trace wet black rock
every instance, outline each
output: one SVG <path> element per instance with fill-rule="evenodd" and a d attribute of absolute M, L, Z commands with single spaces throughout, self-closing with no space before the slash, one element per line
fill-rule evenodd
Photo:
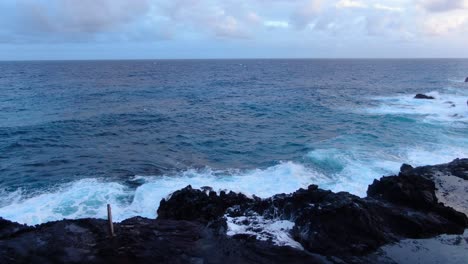
<path fill-rule="evenodd" d="M 365 199 L 346 193 L 334 193 L 313 187 L 306 190 L 300 190 L 289 196 L 269 200 L 273 209 L 277 217 L 292 220 L 296 224 L 292 231 L 292 235 L 295 240 L 301 243 L 304 248 L 312 252 L 328 256 L 343 256 L 364 255 L 387 243 L 393 242 L 403 238 L 423 238 L 445 233 L 461 234 L 468 225 L 466 216 L 442 205 L 437 204 L 435 197 L 433 185 L 425 181 L 407 181 L 404 179 L 396 185 L 404 187 L 402 191 L 393 195 L 379 195 L 380 193 L 374 190 L 384 189 L 388 187 L 394 191 L 393 185 L 386 185 L 387 181 L 375 182 L 370 186 L 369 190 L 378 197 L 374 198 L 373 195 Z M 399 194 L 407 195 L 401 199 L 396 198 Z M 267 210 L 266 215 L 272 214 Z M 416 201 L 410 199 L 415 197 Z"/>
<path fill-rule="evenodd" d="M 468 82 L 468 76 L 465 80 L 465 82 Z"/>
<path fill-rule="evenodd" d="M 205 263 L 326 263 L 323 257 L 288 247 L 277 247 L 270 243 L 253 240 L 233 239 L 215 234 L 212 229 L 197 221 L 154 220 L 137 217 L 115 224 L 116 237 L 110 237 L 106 229 L 106 221 L 93 219 L 67 220 L 49 223 L 17 233 L 7 238 L 0 239 L 0 263 L 162 263 L 179 264 L 192 263 L 196 264 Z"/>
<path fill-rule="evenodd" d="M 427 179 L 434 180 L 435 175 L 452 175 L 463 179 L 468 181 L 468 159 L 456 159 L 451 162 L 446 164 L 430 166 L 423 166 L 415 168 L 412 167 L 405 170 L 401 169 L 399 174 L 400 176 L 417 175 L 421 176 Z"/>
<path fill-rule="evenodd" d="M 392 176 L 384 177 L 379 180 L 374 180 L 373 184 L 369 186 L 367 193 L 368 197 L 369 197 L 388 202 L 417 209 L 429 209 L 433 207 L 437 204 L 437 199 L 435 193 L 435 186 L 434 182 L 421 176 L 408 174 L 408 170 L 406 167 L 405 170 L 406 174 L 402 174 L 401 176 Z"/>
<path fill-rule="evenodd" d="M 19 224 L 17 223 L 11 222 L 0 217 L 0 239 L 4 239 L 20 231 L 21 231 L 25 230 L 29 228 L 28 226 Z"/>
<path fill-rule="evenodd" d="M 436 189 L 433 178 L 441 174 L 450 174 L 463 179 L 468 179 L 468 159 L 458 159 L 447 164 L 414 168 L 409 165 L 403 165 L 398 176 L 388 176 L 375 181 L 368 187 L 368 197 L 362 198 L 344 192 L 336 193 L 321 189 L 313 185 L 290 194 L 279 194 L 266 199 L 252 198 L 233 192 L 214 192 L 207 187 L 200 191 L 189 186 L 173 193 L 169 198 L 161 201 L 157 219 L 134 218 L 115 224 L 116 237 L 109 237 L 106 221 L 93 219 L 67 220 L 48 223 L 34 227 L 29 227 L 0 219 L 0 263 L 200 263 L 359 263 L 364 261 L 366 256 L 386 244 L 409 238 L 428 238 L 443 234 L 462 234 L 468 226 L 467 216 L 437 201 Z M 228 219 L 240 218 L 245 225 L 254 224 L 259 218 L 246 216 L 258 216 L 269 221 L 286 220 L 293 222 L 294 226 L 288 233 L 300 246 L 296 248 L 276 245 L 272 240 L 258 240 L 255 233 L 239 233 L 233 236 L 227 236 Z M 261 233 L 266 230 L 256 230 Z"/>
<path fill-rule="evenodd" d="M 413 98 L 418 99 L 436 99 L 432 96 L 430 96 L 423 94 L 415 94 L 417 95 Z"/>
<path fill-rule="evenodd" d="M 462 174 L 467 173 L 468 160 L 456 160 L 449 164 L 419 168 L 414 168 L 409 165 L 403 165 L 399 176 L 384 177 L 369 186 L 367 198 L 362 198 L 346 193 L 336 193 L 320 189 L 316 185 L 312 185 L 307 189 L 301 189 L 291 194 L 279 194 L 267 199 L 250 199 L 243 197 L 243 203 L 236 203 L 235 199 L 231 199 L 224 203 L 219 197 L 198 191 L 200 198 L 195 198 L 193 194 L 194 190 L 190 188 L 178 191 L 175 197 L 177 202 L 171 206 L 167 206 L 174 196 L 169 199 L 159 211 L 166 217 L 169 212 L 177 212 L 185 210 L 178 202 L 183 201 L 183 196 L 190 200 L 190 204 L 197 204 L 186 220 L 197 219 L 209 219 L 214 220 L 212 211 L 216 211 L 219 217 L 224 209 L 227 216 L 234 217 L 245 215 L 260 215 L 269 219 L 289 220 L 296 223 L 290 235 L 308 251 L 328 256 L 343 256 L 364 255 L 387 243 L 393 242 L 405 238 L 425 238 L 442 234 L 461 234 L 468 225 L 468 220 L 465 215 L 441 204 L 437 201 L 435 185 L 428 175 L 422 176 L 417 173 L 433 174 L 442 171 L 449 173 Z M 214 210 L 211 203 L 207 214 L 203 206 L 207 200 L 215 201 L 219 208 Z M 176 219 L 185 219 L 179 215 Z"/>
<path fill-rule="evenodd" d="M 204 190 L 193 189 L 190 185 L 173 193 L 168 200 L 165 199 L 161 200 L 157 213 L 159 219 L 187 220 L 191 221 L 195 220 L 207 223 L 216 220 L 224 215 L 227 209 L 228 208 L 235 205 L 246 205 L 252 201 L 242 194 L 231 192 L 227 193 L 222 190 L 219 195 L 208 188 L 204 188 Z"/>

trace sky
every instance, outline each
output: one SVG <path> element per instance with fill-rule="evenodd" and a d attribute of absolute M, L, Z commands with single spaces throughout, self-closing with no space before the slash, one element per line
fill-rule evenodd
<path fill-rule="evenodd" d="M 468 0 L 165 0 L 0 0 L 0 60 L 54 60 L 77 59 L 186 59 L 209 58 L 440 58 L 468 58 Z"/>

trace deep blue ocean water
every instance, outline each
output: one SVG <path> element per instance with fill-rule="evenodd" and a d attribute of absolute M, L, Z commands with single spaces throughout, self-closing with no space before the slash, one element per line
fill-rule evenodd
<path fill-rule="evenodd" d="M 463 82 L 468 75 L 468 60 L 442 60 L 204 60 L 0 62 L 0 217 L 30 224 L 35 224 L 64 218 L 105 217 L 105 203 L 112 203 L 117 221 L 136 215 L 155 218 L 159 200 L 175 190 L 190 184 L 195 187 L 212 186 L 217 190 L 228 189 L 264 197 L 313 184 L 336 191 L 347 191 L 362 196 L 374 178 L 397 172 L 401 164 L 425 165 L 447 162 L 458 157 L 468 157 L 468 85 Z M 418 100 L 411 98 L 417 93 L 425 93 L 435 96 L 436 100 Z"/>

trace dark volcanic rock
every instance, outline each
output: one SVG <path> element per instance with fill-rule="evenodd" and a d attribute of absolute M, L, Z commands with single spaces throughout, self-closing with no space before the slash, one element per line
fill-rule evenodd
<path fill-rule="evenodd" d="M 435 99 L 434 97 L 423 94 L 415 94 L 417 95 L 413 98 L 418 99 Z"/>
<path fill-rule="evenodd" d="M 158 219 L 154 220 L 137 217 L 115 224 L 116 237 L 108 237 L 106 221 L 93 219 L 67 220 L 53 222 L 33 227 L 28 227 L 0 219 L 0 263 L 236 263 L 360 263 L 365 261 L 365 256 L 386 244 L 408 238 L 427 238 L 442 234 L 461 234 L 468 226 L 467 216 L 441 204 L 437 199 L 434 177 L 441 174 L 449 174 L 466 180 L 468 176 L 468 159 L 459 159 L 447 164 L 414 168 L 409 165 L 402 165 L 399 176 L 388 176 L 375 181 L 368 187 L 368 197 L 362 198 L 344 192 L 336 193 L 320 189 L 314 184 L 305 189 L 300 189 L 291 194 L 279 194 L 267 199 L 249 198 L 242 194 L 222 192 L 218 195 L 210 189 L 196 190 L 189 186 L 173 193 L 170 198 L 161 201 Z M 267 232 L 259 227 L 259 219 L 292 221 L 295 225 L 290 232 L 291 238 L 300 243 L 305 250 L 276 245 L 270 240 L 261 241 L 252 233 L 227 236 L 226 231 L 229 223 L 225 217 L 243 219 L 235 223 L 255 226 L 253 232 Z"/>
<path fill-rule="evenodd" d="M 253 201 L 245 196 L 245 195 L 232 192 L 226 193 L 222 190 L 219 195 L 213 191 L 205 191 L 194 189 L 190 186 L 184 188 L 173 193 L 170 198 L 166 202 L 166 199 L 161 200 L 158 210 L 158 219 L 188 220 L 191 221 L 195 220 L 203 222 L 209 222 L 217 219 L 223 216 L 228 208 L 235 205 L 246 205 Z"/>
<path fill-rule="evenodd" d="M 306 249 L 312 252 L 329 256 L 341 256 L 364 255 L 387 243 L 404 238 L 425 238 L 445 233 L 460 234 L 468 225 L 468 221 L 465 215 L 438 203 L 435 193 L 435 184 L 429 178 L 413 173 L 416 169 L 422 173 L 435 173 L 441 170 L 448 170 L 455 173 L 465 173 L 465 167 L 468 163 L 455 160 L 452 164 L 441 165 L 436 169 L 428 171 L 431 166 L 424 170 L 403 164 L 400 176 L 385 177 L 369 186 L 368 197 L 363 199 L 348 193 L 336 193 L 319 189 L 316 185 L 312 185 L 307 189 L 301 189 L 292 194 L 280 194 L 267 199 L 249 199 L 242 196 L 243 203 L 236 203 L 235 194 L 231 194 L 233 199 L 224 200 L 214 194 L 209 196 L 202 192 L 187 188 L 174 194 L 167 202 L 162 203 L 164 210 L 164 218 L 168 217 L 168 212 L 177 212 L 177 219 L 191 220 L 196 219 L 207 219 L 212 220 L 223 215 L 223 212 L 232 217 L 255 214 L 271 219 L 291 220 L 296 224 L 291 233 L 292 237 Z M 186 209 L 184 204 L 186 200 L 195 210 Z M 190 212 L 185 218 L 183 214 L 185 210 Z"/>
<path fill-rule="evenodd" d="M 319 256 L 288 247 L 277 247 L 268 242 L 248 241 L 215 235 L 212 230 L 197 222 L 166 220 L 154 220 L 136 217 L 115 225 L 116 237 L 109 237 L 106 231 L 106 221 L 90 219 L 74 220 L 66 220 L 49 223 L 16 234 L 6 239 L 0 239 L 0 263 L 165 263 L 172 264 L 201 263 L 325 263 L 324 259 Z"/>
<path fill-rule="evenodd" d="M 289 196 L 273 202 L 276 214 L 280 213 L 283 218 L 291 219 L 296 223 L 292 233 L 293 237 L 309 251 L 329 256 L 334 255 L 340 256 L 361 255 L 373 251 L 384 244 L 404 238 L 420 238 L 433 236 L 444 233 L 454 233 L 461 234 L 468 225 L 468 220 L 464 215 L 442 205 L 437 204 L 433 186 L 425 182 L 426 186 L 422 186 L 418 189 L 415 185 L 421 182 L 408 182 L 402 181 L 403 193 L 407 197 L 400 200 L 389 195 L 380 197 L 376 199 L 370 198 L 363 199 L 347 193 L 334 193 L 317 189 L 315 185 L 307 190 L 300 190 Z M 382 189 L 385 183 L 377 182 L 372 185 L 373 189 Z M 417 197 L 417 202 L 404 203 L 411 197 Z M 426 187 L 432 187 L 427 191 Z"/>
<path fill-rule="evenodd" d="M 385 201 L 400 205 L 411 207 L 417 209 L 429 209 L 433 207 L 437 204 L 437 199 L 435 193 L 435 186 L 434 182 L 418 175 L 402 175 L 400 176 L 392 176 L 384 177 L 379 180 L 375 180 L 369 187 L 367 193 L 368 197 L 369 197 Z M 404 168 L 406 172 L 408 168 Z"/>
<path fill-rule="evenodd" d="M 16 223 L 11 222 L 0 217 L 0 239 L 4 239 L 7 238 L 13 234 L 27 229 L 30 227 Z"/>
<path fill-rule="evenodd" d="M 442 174 L 451 175 L 461 178 L 468 181 L 468 159 L 456 159 L 450 163 L 432 166 L 425 166 L 414 168 L 401 169 L 399 176 L 410 175 L 418 175 L 426 178 L 432 180 L 434 179 L 434 175 L 438 174 Z"/>

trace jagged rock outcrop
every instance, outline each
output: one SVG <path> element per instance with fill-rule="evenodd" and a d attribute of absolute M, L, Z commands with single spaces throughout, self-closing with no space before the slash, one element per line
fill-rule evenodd
<path fill-rule="evenodd" d="M 461 234 L 468 225 L 468 218 L 463 214 L 438 202 L 436 195 L 436 188 L 431 176 L 442 173 L 452 173 L 464 177 L 468 172 L 468 160 L 464 159 L 438 166 L 428 166 L 415 169 L 408 165 L 403 165 L 399 176 L 384 177 L 380 180 L 376 180 L 369 186 L 367 198 L 362 198 L 346 193 L 336 193 L 319 189 L 316 185 L 312 185 L 307 189 L 301 189 L 292 194 L 280 194 L 267 199 L 250 199 L 242 198 L 243 202 L 236 204 L 235 199 L 230 199 L 225 203 L 214 192 L 207 196 L 204 192 L 186 188 L 173 194 L 168 201 L 163 200 L 158 212 L 162 215 L 175 214 L 179 216 L 188 212 L 184 206 L 180 207 L 178 202 L 189 199 L 191 204 L 197 204 L 197 210 L 190 211 L 185 219 L 209 219 L 213 221 L 222 221 L 221 217 L 217 219 L 210 213 L 204 215 L 208 208 L 209 212 L 217 211 L 219 217 L 224 208 L 229 208 L 226 212 L 226 216 L 233 217 L 256 214 L 271 219 L 289 220 L 295 223 L 291 236 L 306 249 L 317 254 L 341 256 L 364 255 L 385 244 L 405 238 L 425 238 L 442 234 Z M 199 208 L 208 200 L 215 201 L 206 208 Z M 218 204 L 219 209 L 212 209 L 213 204 Z M 167 206 L 170 202 L 175 206 Z"/>
<path fill-rule="evenodd" d="M 27 230 L 29 227 L 25 225 L 23 225 L 6 220 L 0 217 L 0 239 L 5 239 L 12 235 L 24 230 Z"/>
<path fill-rule="evenodd" d="M 429 96 L 424 94 L 416 94 L 414 98 L 417 99 L 436 99 L 432 96 Z"/>
<path fill-rule="evenodd" d="M 468 181 L 468 159 L 456 159 L 450 163 L 432 166 L 423 166 L 415 168 L 409 165 L 405 164 L 401 167 L 405 167 L 405 169 L 400 171 L 400 175 L 419 175 L 427 179 L 434 180 L 437 176 L 441 174 L 452 175 L 463 179 Z"/>
<path fill-rule="evenodd" d="M 133 218 L 115 224 L 116 237 L 109 237 L 105 220 L 90 219 L 66 220 L 48 223 L 34 227 L 29 227 L 0 219 L 0 263 L 224 263 L 354 263 L 369 262 L 368 254 L 386 244 L 409 238 L 428 238 L 443 234 L 462 234 L 468 226 L 468 216 L 439 201 L 440 177 L 453 177 L 464 182 L 468 177 L 468 159 L 459 159 L 447 164 L 415 168 L 404 164 L 398 176 L 388 176 L 375 181 L 368 187 L 368 197 L 362 198 L 344 192 L 336 193 L 320 189 L 314 184 L 305 189 L 300 189 L 291 194 L 279 194 L 267 199 L 262 199 L 232 192 L 214 192 L 208 189 L 198 190 L 189 186 L 173 193 L 169 198 L 161 201 L 158 211 L 158 219 Z M 258 240 L 253 232 L 267 232 L 258 227 L 258 219 L 291 221 L 294 225 L 288 234 L 300 247 L 279 246 L 271 240 Z M 226 235 L 230 225 L 229 219 L 242 219 L 237 224 L 254 226 L 250 233 L 239 232 L 232 236 Z M 452 196 L 446 201 L 454 201 Z"/>
<path fill-rule="evenodd" d="M 223 216 L 228 208 L 237 205 L 247 205 L 252 201 L 243 194 L 221 191 L 219 195 L 216 192 L 209 190 L 204 191 L 192 188 L 190 185 L 173 193 L 169 200 L 163 199 L 160 203 L 158 210 L 158 219 L 188 220 L 191 221 L 195 220 L 203 222 L 209 222 L 217 219 Z"/>

